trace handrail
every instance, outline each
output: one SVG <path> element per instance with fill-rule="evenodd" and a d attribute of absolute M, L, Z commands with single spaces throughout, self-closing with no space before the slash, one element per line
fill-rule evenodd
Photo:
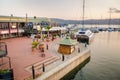
<path fill-rule="evenodd" d="M 3 57 L 5 57 L 8 53 L 7 48 L 7 44 L 4 42 L 0 42 L 0 58 Z"/>

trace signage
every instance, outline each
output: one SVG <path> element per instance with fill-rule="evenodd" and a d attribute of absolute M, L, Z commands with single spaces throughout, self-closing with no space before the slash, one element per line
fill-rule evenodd
<path fill-rule="evenodd" d="M 0 34 L 8 34 L 9 32 L 9 30 L 2 30 L 1 29 Z"/>

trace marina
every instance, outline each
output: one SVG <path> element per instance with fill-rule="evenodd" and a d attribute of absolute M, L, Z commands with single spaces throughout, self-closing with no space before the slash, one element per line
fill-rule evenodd
<path fill-rule="evenodd" d="M 75 0 L 76 1 L 70 0 L 36 0 L 32 1 L 24 0 L 1 0 L 0 3 L 0 80 L 120 80 L 120 75 L 119 77 L 120 71 L 120 14 L 120 0 Z"/>
<path fill-rule="evenodd" d="M 71 80 L 119 80 L 120 78 L 119 76 L 120 72 L 120 68 L 119 70 L 120 64 L 119 65 L 120 59 L 120 48 L 119 50 L 120 46 L 120 32 L 102 32 L 95 34 L 95 38 L 93 43 L 90 45 L 91 51 L 91 55 L 90 60 L 87 64 L 85 61 L 84 63 L 86 63 L 86 65 L 82 67 L 80 66 L 78 67 L 77 72 L 74 73 L 74 71 L 70 73 L 63 78 L 61 79 L 64 80 L 68 79 Z M 69 77 L 70 76 L 72 77 Z"/>

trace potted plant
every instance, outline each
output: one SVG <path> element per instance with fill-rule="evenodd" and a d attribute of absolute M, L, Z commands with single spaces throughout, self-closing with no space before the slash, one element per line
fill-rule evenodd
<path fill-rule="evenodd" d="M 32 51 L 34 51 L 35 47 L 37 50 L 37 46 L 39 45 L 39 42 L 33 41 L 32 44 Z"/>
<path fill-rule="evenodd" d="M 49 42 L 50 40 L 49 36 L 48 38 L 47 36 L 46 41 Z"/>
<path fill-rule="evenodd" d="M 0 70 L 0 80 L 2 79 L 3 80 L 14 80 L 13 75 L 13 69 L 3 69 L 5 70 Z"/>

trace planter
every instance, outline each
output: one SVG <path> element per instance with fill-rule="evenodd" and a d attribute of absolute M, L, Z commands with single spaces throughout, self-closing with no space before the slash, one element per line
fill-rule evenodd
<path fill-rule="evenodd" d="M 49 42 L 50 40 L 51 39 L 47 38 L 46 41 Z"/>
<path fill-rule="evenodd" d="M 4 70 L 0 72 L 0 80 L 2 79 L 3 80 L 14 80 L 13 71 L 13 69 L 9 69 L 11 70 Z"/>
<path fill-rule="evenodd" d="M 41 51 L 44 50 L 44 44 L 40 44 L 39 47 L 40 52 Z"/>
<path fill-rule="evenodd" d="M 36 51 L 36 48 L 32 48 L 32 52 Z"/>

